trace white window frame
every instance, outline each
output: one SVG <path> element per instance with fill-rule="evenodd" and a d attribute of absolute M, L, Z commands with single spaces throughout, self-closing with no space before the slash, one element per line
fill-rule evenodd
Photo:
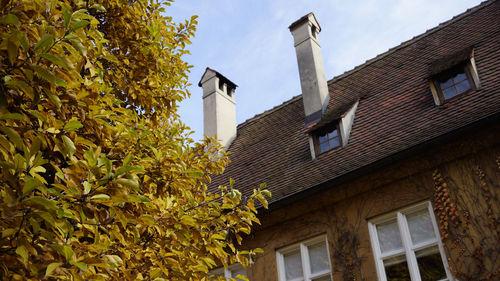
<path fill-rule="evenodd" d="M 331 266 L 330 253 L 326 236 L 322 235 L 323 236 L 316 237 L 281 249 L 276 252 L 277 256 L 277 263 L 278 275 L 279 281 L 286 281 L 286 274 L 285 270 L 284 255 L 297 250 L 300 249 L 303 277 L 295 279 L 288 281 L 302 281 L 300 280 L 309 281 L 314 278 L 318 278 L 330 275 L 329 276 L 332 278 L 332 271 Z M 327 252 L 329 266 L 329 270 L 324 270 L 320 272 L 315 274 L 311 274 L 309 259 L 308 246 L 310 246 L 318 243 L 324 241 Z"/>
<path fill-rule="evenodd" d="M 377 218 L 370 221 L 368 224 L 371 242 L 377 269 L 378 279 L 381 281 L 387 281 L 383 260 L 389 258 L 399 256 L 404 252 L 410 275 L 412 281 L 419 281 L 421 280 L 415 252 L 427 248 L 438 246 L 440 254 L 447 277 L 447 278 L 441 280 L 449 281 L 453 280 L 447 261 L 440 237 L 431 202 L 427 201 Z M 415 213 L 426 209 L 429 213 L 434 230 L 435 239 L 426 241 L 413 245 L 406 218 L 406 215 Z M 389 222 L 392 221 L 397 221 L 403 247 L 403 251 L 397 250 L 386 253 L 382 255 L 380 248 L 376 226 L 380 224 Z"/>
<path fill-rule="evenodd" d="M 234 271 L 242 269 L 245 269 L 242 265 L 240 264 L 234 264 L 229 266 L 226 268 L 222 267 L 211 270 L 208 274 L 208 276 L 215 275 L 222 275 L 227 279 L 225 280 L 230 280 L 230 278 L 237 278 L 237 276 L 232 276 Z M 248 278 L 245 270 L 245 274 L 243 275 Z"/>

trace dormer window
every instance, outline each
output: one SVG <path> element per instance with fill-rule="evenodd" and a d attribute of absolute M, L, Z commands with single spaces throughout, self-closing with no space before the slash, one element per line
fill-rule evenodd
<path fill-rule="evenodd" d="M 335 123 L 331 125 L 319 130 L 314 133 L 315 143 L 315 151 L 319 154 L 323 153 L 341 146 L 341 138 L 340 136 L 337 122 L 333 122 Z"/>
<path fill-rule="evenodd" d="M 432 94 L 436 105 L 441 105 L 451 98 L 479 89 L 480 83 L 478 73 L 475 65 L 474 54 L 474 49 L 468 48 L 457 53 L 434 62 L 431 66 L 431 73 L 429 81 Z"/>
<path fill-rule="evenodd" d="M 473 89 L 473 83 L 472 78 L 465 64 L 465 62 L 452 68 L 436 76 L 434 82 L 439 98 L 442 102 L 453 97 L 466 92 Z"/>

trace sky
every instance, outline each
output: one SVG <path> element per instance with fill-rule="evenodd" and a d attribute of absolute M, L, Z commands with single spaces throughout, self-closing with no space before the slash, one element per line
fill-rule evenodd
<path fill-rule="evenodd" d="M 328 80 L 353 68 L 399 44 L 410 39 L 479 4 L 478 0 L 304 0 L 177 0 L 165 12 L 177 21 L 182 21 L 194 15 L 199 15 L 196 34 L 188 48 L 192 54 L 183 58 L 192 66 L 189 81 L 192 85 L 187 87 L 192 96 L 181 103 L 179 111 L 182 121 L 196 132 L 191 136 L 196 140 L 203 138 L 203 112 L 202 89 L 197 85 L 207 66 L 214 69 L 238 85 L 235 94 L 237 123 L 239 124 L 296 96 L 301 93 L 299 76 L 293 38 L 287 27 L 292 23 L 309 12 L 314 13 L 322 29 L 318 37 L 321 45 L 326 77 Z"/>

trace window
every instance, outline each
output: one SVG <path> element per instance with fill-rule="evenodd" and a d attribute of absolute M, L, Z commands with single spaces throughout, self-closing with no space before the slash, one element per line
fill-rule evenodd
<path fill-rule="evenodd" d="M 336 121 L 335 124 L 327 127 L 318 131 L 314 133 L 315 139 L 315 151 L 319 154 L 331 150 L 335 148 L 340 147 L 341 141 L 337 123 Z"/>
<path fill-rule="evenodd" d="M 246 277 L 246 270 L 242 265 L 238 264 L 235 264 L 230 266 L 226 269 L 224 267 L 215 269 L 211 271 L 208 275 L 209 277 L 214 275 L 216 277 L 221 276 L 226 278 L 226 280 L 229 280 L 230 278 L 234 278 L 239 281 L 243 281 L 243 279 L 238 278 L 239 274 Z"/>
<path fill-rule="evenodd" d="M 376 262 L 379 281 L 404 280 L 420 281 L 443 280 L 451 280 L 451 276 L 449 272 L 432 209 L 430 202 L 425 202 L 398 212 L 373 220 L 369 224 L 369 228 L 372 245 Z"/>
<path fill-rule="evenodd" d="M 473 48 L 469 47 L 454 54 L 438 60 L 431 64 L 430 69 L 430 88 L 436 105 L 442 105 L 446 100 L 480 88 L 480 82 L 478 72 L 476 67 Z"/>
<path fill-rule="evenodd" d="M 322 236 L 304 242 L 281 249 L 277 253 L 277 258 L 279 281 L 328 281 L 332 280 L 329 253 L 327 247 L 326 236 Z"/>
<path fill-rule="evenodd" d="M 449 99 L 455 96 L 466 92 L 472 89 L 474 84 L 471 76 L 465 63 L 456 66 L 436 76 L 434 80 L 435 86 L 437 89 L 438 95 L 441 101 Z"/>

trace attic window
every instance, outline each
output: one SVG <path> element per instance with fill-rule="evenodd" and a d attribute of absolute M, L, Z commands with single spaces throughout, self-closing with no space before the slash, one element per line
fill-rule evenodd
<path fill-rule="evenodd" d="M 439 60 L 431 65 L 430 86 L 431 91 L 436 105 L 441 105 L 447 100 L 465 93 L 476 90 L 480 88 L 480 83 L 474 57 L 474 50 L 470 48 L 467 48 L 456 54 Z"/>
<path fill-rule="evenodd" d="M 319 130 L 314 133 L 315 151 L 319 154 L 323 153 L 341 146 L 341 139 L 337 122 L 331 125 Z"/>
<path fill-rule="evenodd" d="M 465 63 L 462 63 L 438 75 L 434 79 L 434 84 L 436 88 L 439 99 L 441 103 L 448 99 L 473 89 L 473 80 L 469 71 Z"/>

